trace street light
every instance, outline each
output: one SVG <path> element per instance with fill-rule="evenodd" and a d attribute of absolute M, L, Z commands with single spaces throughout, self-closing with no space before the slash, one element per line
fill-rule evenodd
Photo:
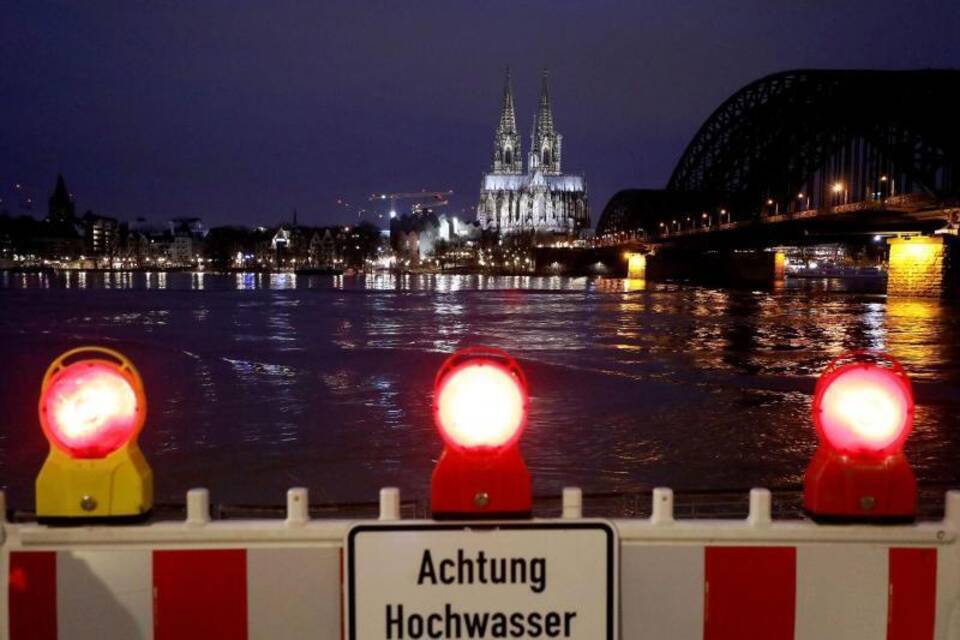
<path fill-rule="evenodd" d="M 890 180 L 887 175 L 883 175 L 880 177 L 881 187 L 881 195 L 885 195 L 891 196 L 895 195 L 895 190 L 896 184 L 894 180 Z M 888 183 L 889 185 L 889 194 L 883 194 L 883 187 Z"/>
<path fill-rule="evenodd" d="M 838 196 L 842 193 L 842 202 L 845 204 L 847 200 L 847 193 L 845 185 L 842 181 L 836 181 L 832 186 L 832 192 Z"/>

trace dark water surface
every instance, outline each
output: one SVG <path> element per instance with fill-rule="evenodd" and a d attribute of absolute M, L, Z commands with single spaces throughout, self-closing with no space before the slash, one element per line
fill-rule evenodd
<path fill-rule="evenodd" d="M 776 487 L 798 484 L 816 443 L 808 414 L 815 376 L 832 357 L 856 348 L 881 348 L 898 357 L 914 378 L 918 401 L 916 429 L 907 450 L 921 482 L 960 483 L 960 308 L 939 301 L 887 300 L 881 289 L 855 292 L 833 281 L 791 281 L 777 290 L 737 291 L 627 281 L 522 277 L 442 276 L 302 278 L 291 275 L 116 274 L 102 273 L 0 274 L 0 482 L 14 508 L 32 508 L 32 482 L 47 450 L 35 414 L 43 369 L 60 351 L 96 342 L 120 349 L 138 364 L 147 386 L 150 416 L 141 443 L 155 471 L 158 501 L 179 502 L 188 487 L 207 486 L 218 503 L 279 505 L 288 486 L 308 486 L 313 502 L 374 501 L 378 487 L 396 484 L 407 497 L 424 498 L 440 444 L 429 414 L 433 376 L 446 355 L 458 347 L 482 343 L 505 348 L 521 359 L 532 388 L 531 420 L 522 445 L 539 495 L 553 493 L 570 484 L 591 492 L 633 491 L 660 484 L 678 489 Z"/>

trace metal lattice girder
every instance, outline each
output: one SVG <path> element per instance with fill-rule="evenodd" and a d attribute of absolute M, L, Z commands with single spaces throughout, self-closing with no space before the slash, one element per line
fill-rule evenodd
<path fill-rule="evenodd" d="M 956 106 L 960 101 L 960 70 L 874 71 L 834 70 L 795 70 L 771 75 L 747 85 L 721 104 L 699 129 L 675 168 L 667 186 L 669 192 L 708 194 L 705 208 L 728 207 L 742 216 L 768 199 L 787 204 L 800 191 L 824 193 L 832 179 L 842 180 L 853 191 L 851 200 L 860 198 L 882 174 L 899 186 L 896 193 L 915 192 L 937 197 L 960 194 L 960 120 L 956 116 Z M 649 216 L 652 203 L 646 194 L 640 210 L 623 218 L 624 192 L 612 199 L 598 225 L 599 234 L 657 224 Z M 659 219 L 688 213 L 682 209 L 660 211 Z M 628 199 L 638 202 L 637 190 Z"/>

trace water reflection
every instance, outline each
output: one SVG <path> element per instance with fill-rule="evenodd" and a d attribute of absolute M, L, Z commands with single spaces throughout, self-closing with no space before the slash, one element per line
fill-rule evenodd
<path fill-rule="evenodd" d="M 151 423 L 143 438 L 171 500 L 189 485 L 213 485 L 225 501 L 272 500 L 292 482 L 308 484 L 325 499 L 368 499 L 383 482 L 396 483 L 415 496 L 424 491 L 437 446 L 427 391 L 444 353 L 468 344 L 490 344 L 515 352 L 527 368 L 533 394 L 528 456 L 543 493 L 574 483 L 593 491 L 614 491 L 650 483 L 713 487 L 790 483 L 800 478 L 815 440 L 809 424 L 809 392 L 822 366 L 841 352 L 858 348 L 885 348 L 901 361 L 918 382 L 917 440 L 911 452 L 921 479 L 954 478 L 960 446 L 956 417 L 960 411 L 960 317 L 957 307 L 937 300 L 896 300 L 874 291 L 836 292 L 836 283 L 787 283 L 782 290 L 728 290 L 631 280 L 520 276 L 380 274 L 330 277 L 256 273 L 72 273 L 0 274 L 0 355 L 17 371 L 40 371 L 59 349 L 83 342 L 107 342 L 127 351 L 142 368 L 151 392 Z M 18 493 L 29 492 L 35 465 L 20 460 L 44 449 L 41 434 L 13 432 L 14 426 L 35 421 L 35 408 L 22 400 L 36 390 L 0 384 L 0 406 L 13 408 L 9 419 L 0 424 L 0 464 Z"/>
<path fill-rule="evenodd" d="M 257 288 L 257 282 L 255 274 L 251 273 L 237 273 L 235 276 L 235 288 L 238 290 L 252 290 Z"/>
<path fill-rule="evenodd" d="M 464 322 L 464 305 L 461 297 L 435 296 L 432 301 L 435 335 L 433 342 L 433 350 L 447 352 L 456 350 L 467 330 L 467 326 Z M 454 288 L 447 291 L 455 291 L 459 289 Z"/>
<path fill-rule="evenodd" d="M 886 305 L 886 326 L 887 348 L 914 376 L 921 375 L 928 377 L 932 371 L 942 370 L 952 365 L 956 366 L 956 361 L 951 362 L 947 359 L 956 355 L 948 348 L 952 337 L 947 335 L 948 326 L 945 320 L 945 306 L 940 300 L 916 300 L 891 298 Z"/>
<path fill-rule="evenodd" d="M 296 288 L 297 276 L 292 273 L 273 273 L 269 275 L 270 289 L 291 289 Z"/>
<path fill-rule="evenodd" d="M 646 286 L 643 280 L 622 281 L 618 279 L 570 278 L 558 276 L 532 276 L 528 275 L 496 276 L 473 274 L 397 274 L 386 272 L 377 272 L 369 274 L 326 276 L 298 276 L 294 273 L 240 272 L 229 274 L 220 274 L 203 271 L 107 271 L 59 270 L 58 271 L 18 272 L 0 271 L 0 286 L 22 288 L 145 289 L 199 290 L 212 288 L 217 289 L 251 290 L 260 289 L 285 290 L 301 288 L 396 291 L 425 291 L 447 293 L 466 291 L 506 290 L 513 289 L 559 291 L 587 291 L 598 290 L 608 292 L 640 291 Z"/>
<path fill-rule="evenodd" d="M 916 375 L 930 378 L 943 371 L 955 372 L 958 366 L 958 314 L 945 312 L 952 306 L 939 300 L 889 299 L 871 291 L 838 294 L 836 281 L 788 282 L 763 291 L 725 290 L 609 278 L 568 278 L 552 276 L 431 275 L 377 273 L 364 276 L 314 276 L 299 278 L 292 273 L 141 272 L 47 271 L 36 273 L 0 272 L 0 284 L 6 289 L 219 290 L 291 292 L 306 289 L 370 294 L 334 300 L 341 318 L 334 326 L 333 341 L 339 348 L 422 346 L 432 351 L 449 351 L 468 339 L 493 340 L 523 349 L 557 352 L 612 349 L 626 357 L 620 364 L 666 357 L 683 357 L 699 370 L 728 370 L 747 375 L 812 376 L 832 358 L 848 350 L 861 348 L 889 350 Z M 297 329 L 281 298 L 258 321 L 266 322 L 266 338 L 296 349 Z M 255 336 L 243 328 L 253 326 L 241 317 L 231 339 L 244 341 Z M 403 293 L 426 297 L 392 298 Z M 119 323 L 124 316 L 109 314 Z"/>

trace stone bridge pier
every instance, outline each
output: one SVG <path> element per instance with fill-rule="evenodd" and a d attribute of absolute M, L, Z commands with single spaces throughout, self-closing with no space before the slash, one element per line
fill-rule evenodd
<path fill-rule="evenodd" d="M 960 237 L 953 234 L 940 234 L 931 236 L 910 236 L 889 239 L 889 258 L 887 292 L 890 297 L 960 297 Z"/>

